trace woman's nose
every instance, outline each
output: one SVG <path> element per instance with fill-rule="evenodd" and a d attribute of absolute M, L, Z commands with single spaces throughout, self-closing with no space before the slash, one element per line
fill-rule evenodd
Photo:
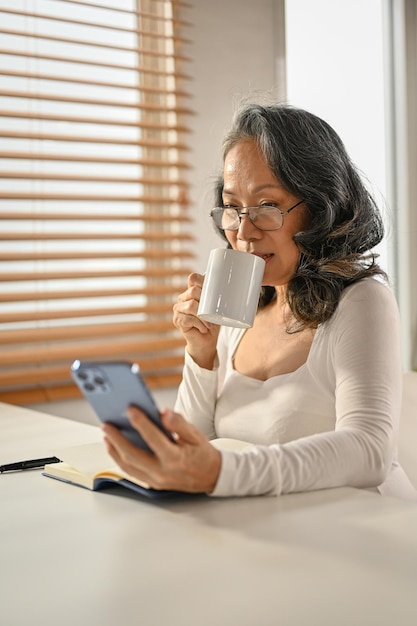
<path fill-rule="evenodd" d="M 240 224 L 237 233 L 237 238 L 241 240 L 245 241 L 258 238 L 261 236 L 262 231 L 255 227 L 249 218 L 247 213 L 242 212 L 239 216 Z"/>

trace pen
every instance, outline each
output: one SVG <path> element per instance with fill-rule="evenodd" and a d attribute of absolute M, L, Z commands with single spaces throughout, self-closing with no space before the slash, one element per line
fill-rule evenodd
<path fill-rule="evenodd" d="M 44 465 L 54 463 L 61 462 L 57 457 L 45 457 L 47 458 L 42 458 L 23 461 L 2 465 L 0 467 L 0 473 L 11 471 L 20 471 L 28 469 L 42 468 Z"/>

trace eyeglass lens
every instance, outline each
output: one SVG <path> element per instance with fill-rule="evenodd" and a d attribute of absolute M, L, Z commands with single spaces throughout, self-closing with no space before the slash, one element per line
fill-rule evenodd
<path fill-rule="evenodd" d="M 275 230 L 281 228 L 283 223 L 283 216 L 280 210 L 275 207 L 267 206 L 262 206 L 258 207 L 250 207 L 246 208 L 241 212 L 234 208 L 227 208 L 217 207 L 212 211 L 212 215 L 217 225 L 224 230 L 238 230 L 242 216 L 247 216 L 256 227 L 262 230 Z"/>

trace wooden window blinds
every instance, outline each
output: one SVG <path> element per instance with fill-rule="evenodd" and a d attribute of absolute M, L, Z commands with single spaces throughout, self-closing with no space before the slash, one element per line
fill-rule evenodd
<path fill-rule="evenodd" d="M 174 386 L 180 381 L 184 342 L 172 323 L 172 304 L 185 286 L 190 263 L 191 226 L 188 211 L 188 164 L 189 78 L 186 73 L 190 26 L 183 18 L 186 3 L 172 0 L 0 0 L 0 180 L 0 401 L 22 404 L 77 397 L 78 393 L 68 374 L 73 359 L 137 360 L 152 387 Z"/>

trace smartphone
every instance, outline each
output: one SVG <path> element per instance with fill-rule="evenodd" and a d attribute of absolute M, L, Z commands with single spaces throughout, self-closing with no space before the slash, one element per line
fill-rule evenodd
<path fill-rule="evenodd" d="M 131 443 L 140 448 L 151 451 L 138 432 L 131 425 L 125 412 L 129 406 L 133 405 L 142 410 L 148 417 L 169 439 L 173 440 L 172 436 L 162 425 L 158 408 L 146 384 L 141 375 L 138 364 L 121 361 L 115 362 L 91 362 L 75 360 L 71 367 L 71 376 L 95 412 L 100 421 L 110 423 L 117 427 L 121 432 Z"/>

